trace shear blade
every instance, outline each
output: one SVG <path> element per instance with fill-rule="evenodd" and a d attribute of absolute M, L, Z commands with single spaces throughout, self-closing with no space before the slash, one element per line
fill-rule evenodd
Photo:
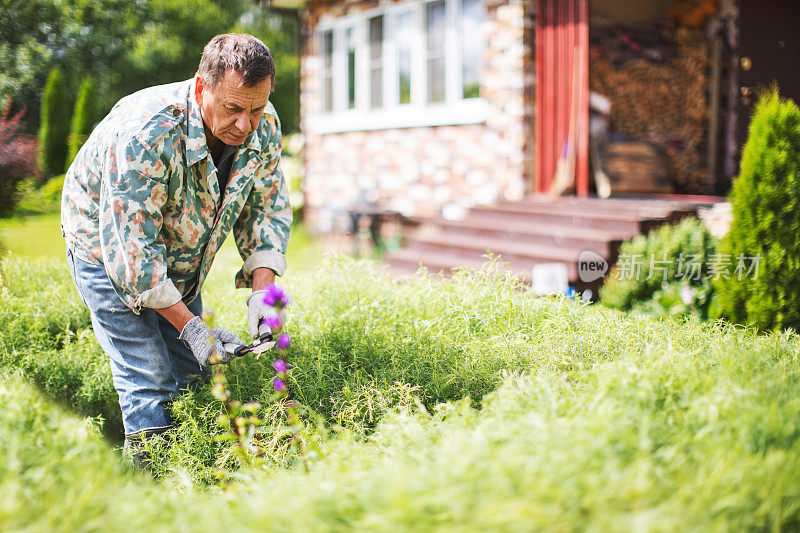
<path fill-rule="evenodd" d="M 270 342 L 264 342 L 254 347 L 249 351 L 254 354 L 260 354 L 265 352 L 273 348 L 276 343 L 274 341 Z"/>

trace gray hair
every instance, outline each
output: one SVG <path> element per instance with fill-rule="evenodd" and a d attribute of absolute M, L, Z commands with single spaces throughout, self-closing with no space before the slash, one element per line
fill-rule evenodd
<path fill-rule="evenodd" d="M 248 34 L 227 33 L 215 36 L 204 48 L 197 73 L 212 90 L 217 89 L 227 70 L 232 69 L 241 75 L 245 86 L 252 87 L 269 78 L 273 87 L 275 83 L 275 67 L 273 59 L 267 46 L 260 39 Z"/>

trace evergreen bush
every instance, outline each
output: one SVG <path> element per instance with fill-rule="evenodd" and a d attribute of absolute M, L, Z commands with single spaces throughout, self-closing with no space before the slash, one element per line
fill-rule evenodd
<path fill-rule="evenodd" d="M 40 116 L 39 145 L 39 167 L 43 177 L 48 178 L 62 172 L 67 155 L 67 137 L 69 133 L 69 120 L 67 96 L 61 71 L 57 66 L 50 73 L 43 93 Z"/>
<path fill-rule="evenodd" d="M 61 197 L 65 175 L 61 174 L 52 178 L 42 185 L 37 185 L 36 179 L 32 177 L 24 180 L 19 183 L 17 187 L 17 199 L 13 213 L 17 216 L 26 216 L 55 213 L 59 213 L 61 205 Z"/>
<path fill-rule="evenodd" d="M 609 307 L 624 310 L 636 310 L 652 316 L 675 315 L 691 315 L 701 320 L 707 318 L 712 288 L 708 275 L 709 265 L 714 256 L 717 242 L 702 222 L 693 217 L 688 217 L 676 224 L 662 226 L 653 230 L 646 236 L 640 235 L 622 244 L 617 264 L 612 270 L 600 291 L 601 303 Z"/>
<path fill-rule="evenodd" d="M 716 280 L 717 296 L 714 306 L 715 314 L 736 323 L 752 325 L 760 329 L 800 328 L 800 201 L 800 110 L 794 102 L 780 97 L 774 88 L 762 95 L 755 108 L 741 162 L 739 175 L 734 181 L 730 196 L 733 217 L 729 232 L 720 242 L 720 253 L 729 256 L 734 264 L 741 258 L 749 260 L 749 265 L 758 267 L 746 276 L 738 275 Z"/>
<path fill-rule="evenodd" d="M 68 154 L 65 167 L 65 171 L 69 168 L 78 152 L 87 139 L 92 127 L 95 115 L 95 98 L 94 83 L 90 77 L 85 77 L 81 83 L 73 112 L 71 123 L 71 129 L 68 140 Z"/>

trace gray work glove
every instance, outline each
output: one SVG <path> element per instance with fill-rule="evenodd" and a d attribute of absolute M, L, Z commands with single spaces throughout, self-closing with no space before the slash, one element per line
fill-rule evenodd
<path fill-rule="evenodd" d="M 246 344 L 237 335 L 222 328 L 217 327 L 212 330 L 203 322 L 201 318 L 196 316 L 187 323 L 180 334 L 179 339 L 187 343 L 196 358 L 201 366 L 208 366 L 208 360 L 212 353 L 212 349 L 215 349 L 220 359 L 220 363 L 228 363 L 235 358 L 235 355 L 226 351 L 222 345 L 229 343 L 239 346 Z M 211 340 L 213 335 L 213 345 Z"/>
<path fill-rule="evenodd" d="M 271 328 L 262 322 L 269 317 L 276 316 L 280 319 L 280 324 L 285 325 L 286 315 L 285 310 L 281 309 L 279 314 L 274 307 L 264 303 L 264 297 L 267 292 L 266 290 L 258 290 L 250 294 L 246 301 L 248 308 L 248 324 L 250 333 L 253 339 L 259 338 L 263 333 L 271 333 Z"/>

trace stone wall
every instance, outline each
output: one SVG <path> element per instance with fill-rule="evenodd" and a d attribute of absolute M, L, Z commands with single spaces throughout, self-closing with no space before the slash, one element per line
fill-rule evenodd
<path fill-rule="evenodd" d="M 519 0 L 487 0 L 483 29 L 486 45 L 480 91 L 489 108 L 484 124 L 436 126 L 317 134 L 307 128 L 308 118 L 321 108 L 321 59 L 314 31 L 318 18 L 324 14 L 338 16 L 378 6 L 376 2 L 319 2 L 310 5 L 305 14 L 306 39 L 301 64 L 301 125 L 307 139 L 304 151 L 306 216 L 312 230 L 326 232 L 344 229 L 342 212 L 357 200 L 360 191 L 373 191 L 372 198 L 387 208 L 396 210 L 408 216 L 442 214 L 455 219 L 468 207 L 501 199 L 518 199 L 528 192 L 533 180 L 534 133 L 533 120 L 534 104 L 533 17 L 529 11 L 533 3 Z"/>

